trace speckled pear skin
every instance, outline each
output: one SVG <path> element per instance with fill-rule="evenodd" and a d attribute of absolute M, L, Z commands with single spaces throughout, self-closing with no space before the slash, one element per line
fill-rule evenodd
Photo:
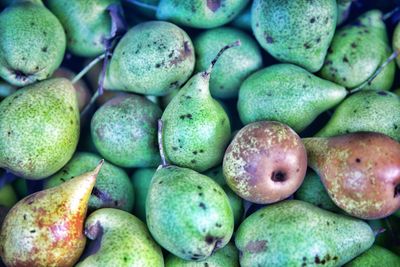
<path fill-rule="evenodd" d="M 95 169 L 54 188 L 41 191 L 28 196 L 17 203 L 9 212 L 2 226 L 0 237 L 0 248 L 1 258 L 7 266 L 72 266 L 77 262 L 85 247 L 86 239 L 83 233 L 84 222 L 86 215 L 89 198 L 96 181 L 96 177 L 101 167 L 102 163 L 101 161 Z"/>
<path fill-rule="evenodd" d="M 107 11 L 107 7 L 112 4 L 119 4 L 120 0 L 80 1 L 58 0 L 48 0 L 46 3 L 51 11 L 60 21 L 66 32 L 68 50 L 77 56 L 92 57 L 97 56 L 105 51 L 105 47 L 104 42 L 106 38 L 110 38 L 111 26 L 111 17 Z"/>
<path fill-rule="evenodd" d="M 160 20 L 166 20 L 181 25 L 196 28 L 205 29 L 214 28 L 225 24 L 233 20 L 245 7 L 250 0 L 213 0 L 215 1 L 207 0 L 208 1 L 200 0 L 185 1 L 177 0 L 160 0 L 157 10 L 156 17 Z"/>
<path fill-rule="evenodd" d="M 135 196 L 133 186 L 127 174 L 123 169 L 105 161 L 102 168 L 97 177 L 96 183 L 88 204 L 91 211 L 101 208 L 112 208 L 121 209 L 130 212 L 133 208 Z M 57 186 L 73 178 L 94 168 L 101 159 L 98 155 L 86 152 L 77 152 L 71 160 L 58 172 L 45 181 L 44 187 L 49 188 Z"/>
<path fill-rule="evenodd" d="M 319 176 L 313 171 L 310 168 L 307 173 L 301 186 L 295 193 L 294 197 L 299 200 L 307 202 L 316 206 L 323 209 L 335 212 L 341 211 L 334 203 L 329 196 Z"/>
<path fill-rule="evenodd" d="M 395 267 L 400 266 L 400 257 L 391 251 L 377 245 L 373 245 L 372 247 L 362 254 L 348 263 L 343 266 L 346 267 L 371 267 L 376 266 Z"/>
<path fill-rule="evenodd" d="M 156 171 L 156 169 L 150 168 L 142 168 L 144 169 L 139 169 L 134 172 L 131 179 L 134 188 L 135 194 L 135 200 L 133 212 L 134 215 L 143 221 L 146 221 L 146 213 L 145 209 L 146 205 L 146 201 L 148 193 L 152 178 Z"/>
<path fill-rule="evenodd" d="M 170 93 L 173 89 L 178 88 L 187 81 L 194 69 L 195 59 L 193 44 L 189 36 L 180 28 L 172 23 L 160 21 L 152 21 L 139 24 L 129 30 L 122 38 L 119 42 L 114 51 L 107 73 L 104 86 L 109 89 L 132 92 L 149 95 L 161 96 Z"/>
<path fill-rule="evenodd" d="M 320 177 L 329 195 L 336 205 L 354 217 L 371 220 L 386 217 L 393 213 L 400 208 L 400 144 L 386 135 L 370 132 L 361 132 L 326 138 L 319 137 L 309 138 L 304 138 L 303 142 L 306 146 L 308 158 L 308 164 Z"/>
<path fill-rule="evenodd" d="M 38 180 L 52 175 L 64 166 L 70 159 L 75 151 L 79 139 L 80 125 L 78 106 L 75 91 L 70 81 L 63 78 L 53 78 L 22 88 L 2 101 L 0 105 L 0 167 L 7 169 L 18 176 L 29 179 Z"/>
<path fill-rule="evenodd" d="M 160 158 L 157 147 L 157 120 L 161 117 L 162 111 L 157 105 L 142 96 L 130 94 L 116 96 L 108 101 L 96 111 L 91 122 L 91 133 L 94 144 L 101 155 L 110 162 L 121 167 L 156 167 L 160 161 Z"/>
<path fill-rule="evenodd" d="M 382 13 L 377 10 L 372 10 L 362 15 L 353 23 L 337 31 L 330 47 L 323 67 L 320 74 L 322 78 L 332 81 L 349 89 L 354 88 L 366 81 L 386 59 L 390 56 L 391 52 L 387 42 L 386 26 L 382 20 Z M 391 62 L 385 68 L 371 83 L 366 85 L 365 89 L 389 90 L 393 84 L 395 71 L 395 63 Z"/>
<path fill-rule="evenodd" d="M 400 142 L 400 118 L 392 115 L 400 113 L 400 97 L 397 95 L 391 92 L 376 90 L 364 90 L 350 96 L 341 103 L 336 109 L 328 123 L 315 135 L 319 137 L 329 137 L 347 133 L 363 131 L 379 132 L 388 136 Z"/>
<path fill-rule="evenodd" d="M 341 266 L 370 247 L 374 241 L 374 234 L 368 224 L 361 220 L 346 216 L 333 213 L 319 208 L 308 203 L 297 200 L 288 200 L 262 208 L 246 218 L 239 228 L 236 234 L 235 243 L 241 254 L 240 263 L 242 267 L 259 266 Z"/>
<path fill-rule="evenodd" d="M 228 198 L 222 188 L 210 178 L 194 171 L 190 169 L 173 166 L 167 166 L 165 167 L 159 167 L 154 176 L 148 193 L 146 205 L 146 212 L 147 224 L 152 235 L 158 244 L 176 256 L 186 260 L 203 260 L 210 256 L 213 252 L 225 246 L 229 241 L 232 235 L 234 226 L 234 219 Z"/>
<path fill-rule="evenodd" d="M 341 86 L 326 80 L 324 80 L 295 65 L 289 64 L 277 64 L 261 70 L 253 74 L 244 81 L 240 88 L 238 102 L 237 106 L 241 121 L 245 124 L 257 121 L 266 120 L 278 121 L 287 124 L 297 132 L 300 132 L 313 122 L 315 118 L 323 112 L 335 106 L 343 100 L 347 94 L 346 89 Z"/>
<path fill-rule="evenodd" d="M 206 31 L 197 36 L 193 43 L 196 51 L 196 62 L 195 71 L 199 72 L 207 68 L 212 60 L 222 47 L 237 40 L 241 40 L 241 46 L 227 51 L 222 55 L 216 64 L 210 78 L 210 91 L 212 96 L 218 98 L 230 98 L 237 97 L 241 83 L 251 74 L 262 67 L 262 58 L 261 51 L 256 41 L 246 33 L 236 29 L 228 27 L 223 27 Z"/>
<path fill-rule="evenodd" d="M 16 86 L 24 86 L 50 77 L 54 71 L 58 68 L 63 59 L 66 47 L 66 39 L 64 31 L 58 19 L 43 5 L 42 1 L 37 0 L 33 1 L 24 1 L 16 1 L 0 14 L 0 77 L 12 84 Z"/>
<path fill-rule="evenodd" d="M 210 96 L 209 83 L 210 75 L 205 75 L 207 72 L 202 72 L 195 75 L 182 87 L 177 95 L 173 98 L 164 111 L 161 119 L 164 123 L 163 134 L 163 145 L 167 160 L 176 165 L 189 168 L 201 172 L 211 168 L 221 163 L 225 149 L 230 139 L 231 131 L 230 122 L 228 116 L 222 106 Z"/>
<path fill-rule="evenodd" d="M 392 47 L 393 45 L 393 50 L 395 50 L 400 51 L 400 24 L 399 22 L 395 28 L 393 35 L 393 41 Z M 399 55 L 396 59 L 397 64 L 400 68 L 400 57 Z"/>
<path fill-rule="evenodd" d="M 145 224 L 133 215 L 127 212 L 117 209 L 105 208 L 93 212 L 87 219 L 85 225 L 85 234 L 89 239 L 93 240 L 90 244 L 86 252 L 89 256 L 85 258 L 75 266 L 82 267 L 97 266 L 124 267 L 132 266 L 136 267 L 149 266 L 153 267 L 164 266 L 164 259 L 160 247 L 155 243 L 147 229 Z"/>
<path fill-rule="evenodd" d="M 296 64 L 306 69 L 311 72 L 315 72 L 321 69 L 328 49 L 335 32 L 337 16 L 337 5 L 335 0 L 308 1 L 306 0 L 297 1 L 277 0 L 254 0 L 252 8 L 252 27 L 254 35 L 262 47 L 270 54 L 279 61 Z"/>
<path fill-rule="evenodd" d="M 236 248 L 233 243 L 228 243 L 225 247 L 215 252 L 211 256 L 206 259 L 202 261 L 189 261 L 181 259 L 171 254 L 167 255 L 165 266 L 168 267 L 239 267 L 239 257 L 238 252 Z"/>

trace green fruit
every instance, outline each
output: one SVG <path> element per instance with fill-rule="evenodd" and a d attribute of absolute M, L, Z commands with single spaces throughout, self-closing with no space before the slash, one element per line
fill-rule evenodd
<path fill-rule="evenodd" d="M 400 266 L 400 257 L 392 252 L 386 249 L 376 245 L 374 245 L 369 249 L 365 252 L 350 262 L 344 265 L 344 267 L 372 267 L 379 266 L 392 267 L 396 267 Z"/>
<path fill-rule="evenodd" d="M 2 80 L 0 80 L 0 100 L 10 95 L 16 91 L 17 89 L 17 88 L 10 84 Z"/>
<path fill-rule="evenodd" d="M 238 252 L 236 248 L 232 243 L 228 243 L 225 247 L 217 251 L 205 260 L 201 261 L 187 261 L 175 256 L 171 254 L 167 257 L 166 262 L 166 267 L 239 267 L 239 257 Z"/>
<path fill-rule="evenodd" d="M 354 88 L 360 85 L 373 75 L 383 62 L 390 56 L 391 52 L 387 42 L 387 37 L 385 24 L 382 20 L 382 15 L 380 11 L 372 10 L 360 16 L 356 22 L 337 31 L 331 45 L 323 67 L 320 73 L 322 77 L 348 88 Z M 366 89 L 389 90 L 393 84 L 395 71 L 395 65 L 392 61 L 384 69 L 372 82 L 365 87 Z"/>
<path fill-rule="evenodd" d="M 338 106 L 330 120 L 328 122 L 316 135 L 322 137 L 329 137 L 352 132 L 367 131 L 384 133 L 400 142 L 400 118 L 392 115 L 395 114 L 400 113 L 400 97 L 393 93 L 384 91 L 368 90 L 363 90 L 347 98 Z"/>
<path fill-rule="evenodd" d="M 345 88 L 329 81 L 324 80 L 316 76 L 297 66 L 289 64 L 278 64 L 266 68 L 255 73 L 245 80 L 242 85 L 239 92 L 238 109 L 241 120 L 244 124 L 264 120 L 278 121 L 288 125 L 297 132 L 300 132 L 313 122 L 315 118 L 323 112 L 333 107 L 343 100 L 347 94 Z"/>
<path fill-rule="evenodd" d="M 252 7 L 252 28 L 255 36 L 262 47 L 266 50 L 274 57 L 280 61 L 296 64 L 312 72 L 318 71 L 322 66 L 328 49 L 334 34 L 336 26 L 337 14 L 336 0 L 306 1 L 255 0 Z"/>
<path fill-rule="evenodd" d="M 144 223 L 131 214 L 121 210 L 107 208 L 94 211 L 87 219 L 85 225 L 85 234 L 89 239 L 93 240 L 89 245 L 89 249 L 92 253 L 76 265 L 77 267 L 102 266 L 115 266 L 122 267 L 135 266 L 139 267 L 143 266 L 160 267 L 164 266 L 164 262 L 162 252 L 159 246 L 152 239 Z"/>
<path fill-rule="evenodd" d="M 16 175 L 24 178 L 38 180 L 49 176 L 53 174 L 63 167 L 70 159 L 75 151 L 79 137 L 79 116 L 77 100 L 74 88 L 70 81 L 63 78 L 53 78 L 26 87 L 19 90 L 5 99 L 0 104 L 0 167 L 8 169 Z"/>
<path fill-rule="evenodd" d="M 107 162 L 104 162 L 103 166 L 97 177 L 96 183 L 89 201 L 89 209 L 93 210 L 101 208 L 115 208 L 124 210 L 128 212 L 132 210 L 134 202 L 134 190 L 128 176 L 124 170 Z M 85 152 L 77 152 L 71 160 L 57 173 L 49 179 L 45 181 L 44 187 L 49 188 L 57 186 L 65 182 L 94 168 L 101 159 L 98 155 Z"/>
<path fill-rule="evenodd" d="M 337 0 L 337 9 L 338 7 L 337 16 L 337 25 L 339 25 L 345 21 L 348 17 L 350 13 L 350 11 L 351 5 L 353 1 L 351 0 Z"/>
<path fill-rule="evenodd" d="M 188 35 L 180 28 L 171 23 L 160 21 L 150 21 L 138 25 L 130 29 L 122 38 L 119 42 L 114 51 L 107 73 L 104 86 L 109 89 L 161 96 L 170 93 L 173 89 L 178 88 L 189 78 L 193 71 L 195 62 L 194 49 L 191 41 Z"/>
<path fill-rule="evenodd" d="M 156 17 L 160 20 L 167 20 L 180 25 L 196 28 L 207 28 L 205 29 L 221 26 L 233 20 L 247 4 L 250 0 L 236 0 L 214 1 L 192 0 L 193 1 L 170 0 L 160 0 L 157 10 Z"/>
<path fill-rule="evenodd" d="M 229 241 L 232 235 L 234 226 L 234 220 L 232 210 L 230 206 L 228 198 L 222 188 L 210 178 L 189 169 L 172 166 L 160 166 L 153 177 L 148 194 L 146 205 L 146 210 L 147 224 L 152 235 L 157 242 L 164 248 L 176 256 L 186 260 L 204 260 L 217 250 L 225 246 Z"/>
<path fill-rule="evenodd" d="M 363 221 L 320 209 L 308 203 L 296 200 L 288 200 L 260 209 L 248 217 L 240 226 L 236 234 L 235 243 L 241 254 L 240 263 L 242 267 L 253 266 L 340 266 L 367 250 L 374 243 L 374 235 L 370 227 Z"/>
<path fill-rule="evenodd" d="M 400 51 L 400 24 L 399 22 L 395 28 L 393 35 L 393 50 L 398 51 Z M 396 59 L 397 60 L 397 64 L 400 68 L 400 57 L 399 55 Z"/>
<path fill-rule="evenodd" d="M 114 164 L 123 167 L 147 167 L 158 166 L 160 159 L 156 144 L 156 139 L 157 121 L 161 116 L 162 111 L 158 106 L 144 97 L 130 94 L 116 96 L 108 101 L 96 111 L 91 122 L 91 135 L 96 148 L 103 157 Z"/>
<path fill-rule="evenodd" d="M 57 17 L 64 27 L 67 37 L 67 48 L 74 54 L 80 56 L 91 57 L 96 56 L 105 51 L 105 47 L 104 43 L 105 39 L 110 38 L 112 25 L 111 22 L 111 17 L 107 9 L 112 4 L 119 4 L 119 0 L 82 1 L 76 0 L 50 0 L 46 2 L 50 9 Z"/>
<path fill-rule="evenodd" d="M 0 188 L 0 206 L 10 208 L 18 201 L 16 193 L 12 186 L 9 184 L 7 184 Z"/>
<path fill-rule="evenodd" d="M 341 210 L 336 206 L 327 193 L 325 188 L 318 175 L 313 170 L 309 169 L 300 188 L 299 188 L 295 194 L 295 198 L 312 204 L 326 210 L 337 211 Z"/>
<path fill-rule="evenodd" d="M 247 77 L 262 66 L 262 57 L 260 49 L 258 45 L 252 37 L 243 32 L 233 28 L 224 27 L 206 31 L 197 36 L 194 40 L 194 45 L 197 57 L 195 71 L 199 72 L 207 68 L 209 64 L 222 47 L 237 40 L 241 40 L 241 46 L 235 49 L 231 49 L 223 54 L 215 65 L 214 69 L 211 75 L 209 87 L 213 97 L 222 98 L 228 98 L 237 97 L 240 85 Z"/>
<path fill-rule="evenodd" d="M 231 25 L 237 28 L 251 32 L 252 31 L 251 22 L 251 5 L 250 5 L 245 9 L 238 15 L 235 18 L 232 22 Z"/>
<path fill-rule="evenodd" d="M 152 178 L 156 170 L 157 169 L 137 169 L 133 174 L 131 179 L 135 192 L 135 203 L 134 207 L 133 214 L 142 220 L 146 222 L 146 211 L 145 209 L 146 205 L 146 201 L 148 193 Z"/>
<path fill-rule="evenodd" d="M 223 171 L 222 166 L 217 166 L 217 167 L 210 169 L 203 173 L 205 175 L 211 178 L 221 186 L 226 185 L 226 179 L 223 173 Z"/>
<path fill-rule="evenodd" d="M 66 45 L 66 40 L 64 31 L 59 21 L 39 0 L 31 1 L 17 0 L 0 14 L 0 76 L 11 84 L 17 86 L 24 86 L 50 77 L 55 70 L 60 66 L 64 56 Z"/>

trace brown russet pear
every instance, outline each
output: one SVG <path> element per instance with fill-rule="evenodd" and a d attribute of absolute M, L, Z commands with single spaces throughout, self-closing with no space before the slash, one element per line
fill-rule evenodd
<path fill-rule="evenodd" d="M 0 254 L 4 263 L 9 267 L 14 266 L 72 266 L 77 262 L 83 251 L 85 246 L 86 240 L 83 229 L 90 195 L 95 184 L 97 175 L 103 163 L 101 160 L 97 167 L 92 171 L 76 177 L 56 187 L 31 194 L 20 201 L 10 210 L 3 223 L 0 235 Z"/>
<path fill-rule="evenodd" d="M 317 172 L 321 179 L 329 195 L 336 205 L 351 215 L 357 217 L 364 219 L 376 219 L 386 217 L 393 213 L 400 208 L 400 144 L 386 135 L 372 132 L 359 132 L 328 138 L 320 138 L 316 137 L 302 139 L 305 145 L 307 150 L 309 166 Z"/>

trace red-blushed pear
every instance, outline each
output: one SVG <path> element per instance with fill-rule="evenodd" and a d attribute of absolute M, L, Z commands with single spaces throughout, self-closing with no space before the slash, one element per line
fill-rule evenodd
<path fill-rule="evenodd" d="M 84 249 L 86 241 L 83 230 L 90 195 L 95 184 L 97 175 L 103 163 L 101 160 L 97 167 L 92 171 L 81 175 L 53 188 L 37 192 L 24 198 L 15 205 L 8 213 L 3 223 L 0 235 L 0 254 L 5 265 L 9 267 L 16 266 L 61 266 L 65 267 L 74 265 L 81 255 Z"/>
<path fill-rule="evenodd" d="M 365 219 L 376 219 L 386 217 L 393 213 L 400 208 L 400 144 L 386 135 L 372 132 L 361 132 L 326 138 L 305 138 L 303 141 L 306 147 L 308 156 L 308 165 L 318 173 L 329 195 L 337 206 L 353 216 Z"/>

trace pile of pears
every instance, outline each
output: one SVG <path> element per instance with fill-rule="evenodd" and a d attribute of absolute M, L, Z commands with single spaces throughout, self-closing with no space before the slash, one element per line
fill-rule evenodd
<path fill-rule="evenodd" d="M 189 1 L 167 0 L 7 0 L 0 3 L 0 266 L 74 266 L 159 267 L 347 266 L 400 267 L 400 88 L 398 72 L 400 65 L 400 8 L 395 0 L 372 3 L 365 0 L 292 0 L 197 0 Z"/>

